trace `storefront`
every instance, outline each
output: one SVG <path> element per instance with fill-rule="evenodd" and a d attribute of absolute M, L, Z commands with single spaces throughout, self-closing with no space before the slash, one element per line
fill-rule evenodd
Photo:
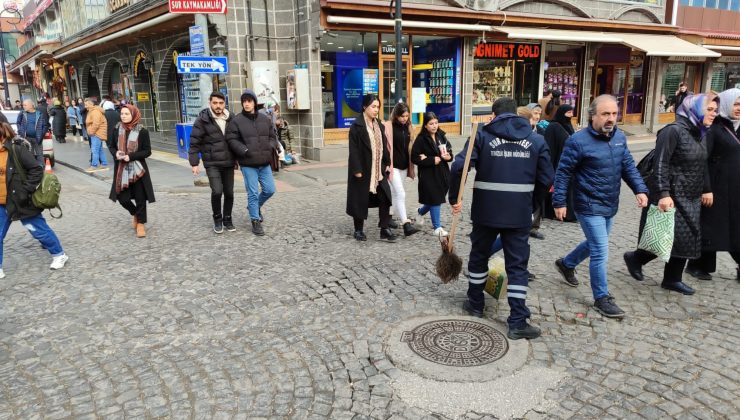
<path fill-rule="evenodd" d="M 582 82 L 584 44 L 569 44 L 547 43 L 545 49 L 544 79 L 542 96 L 549 91 L 558 90 L 561 94 L 561 103 L 573 106 L 574 110 L 574 117 L 577 117 L 581 102 L 581 90 Z"/>
<path fill-rule="evenodd" d="M 346 143 L 348 130 L 355 119 L 362 114 L 362 97 L 369 93 L 377 94 L 381 101 L 381 118 L 389 121 L 395 101 L 395 39 L 393 34 L 383 34 L 360 32 L 333 31 L 322 33 L 327 41 L 322 43 L 321 56 L 322 109 L 325 142 L 329 144 Z M 460 134 L 461 100 L 462 43 L 460 38 L 411 35 L 403 35 L 402 43 L 401 99 L 410 106 L 413 120 L 416 124 L 421 121 L 421 112 L 432 111 L 438 116 L 441 128 L 452 135 Z"/>
<path fill-rule="evenodd" d="M 662 124 L 673 122 L 675 119 L 676 96 L 679 90 L 679 85 L 683 82 L 688 85 L 688 91 L 694 93 L 703 91 L 702 84 L 702 76 L 705 57 L 694 57 L 672 56 L 667 58 L 667 62 L 663 75 L 659 99 L 657 102 L 658 122 Z"/>
<path fill-rule="evenodd" d="M 487 42 L 476 44 L 473 53 L 473 78 L 472 105 L 473 122 L 486 122 L 490 118 L 492 105 L 499 97 L 513 97 L 520 106 L 537 101 L 538 97 L 539 75 L 541 56 L 541 44 L 517 43 Z"/>
<path fill-rule="evenodd" d="M 717 61 L 711 65 L 712 76 L 710 85 L 712 90 L 718 92 L 733 88 L 740 88 L 740 55 L 724 55 L 728 52 L 723 51 L 723 56 L 717 59 Z"/>
<path fill-rule="evenodd" d="M 606 93 L 615 96 L 618 101 L 618 121 L 627 124 L 641 124 L 643 120 L 643 115 L 645 103 L 646 83 L 644 78 L 646 62 L 644 53 L 621 45 L 606 45 L 598 49 L 597 56 L 597 63 L 594 69 L 593 84 L 593 98 Z"/>

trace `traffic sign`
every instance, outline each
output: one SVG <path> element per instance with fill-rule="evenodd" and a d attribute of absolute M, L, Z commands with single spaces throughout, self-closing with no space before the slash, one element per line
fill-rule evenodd
<path fill-rule="evenodd" d="M 208 56 L 204 57 L 188 56 L 180 56 L 177 57 L 177 73 L 195 74 L 196 73 L 219 74 L 223 74 L 228 73 L 228 62 L 227 57 L 221 56 Z"/>
<path fill-rule="evenodd" d="M 191 14 L 202 13 L 225 14 L 227 10 L 227 0 L 169 0 L 169 13 Z"/>

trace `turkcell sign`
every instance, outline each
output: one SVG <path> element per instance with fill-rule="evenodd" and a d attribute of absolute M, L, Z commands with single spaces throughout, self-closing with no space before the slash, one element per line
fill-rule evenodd
<path fill-rule="evenodd" d="M 169 0 L 169 12 L 174 13 L 189 14 L 202 13 L 206 14 L 210 13 L 215 14 L 225 14 L 227 10 L 227 0 Z"/>
<path fill-rule="evenodd" d="M 199 73 L 214 74 L 223 74 L 228 73 L 228 64 L 227 57 L 219 56 L 208 56 L 204 57 L 188 56 L 178 56 L 176 62 L 177 68 L 177 72 L 183 74 L 195 74 Z"/>

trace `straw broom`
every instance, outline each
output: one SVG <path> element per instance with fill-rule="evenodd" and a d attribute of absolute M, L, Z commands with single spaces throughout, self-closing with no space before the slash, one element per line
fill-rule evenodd
<path fill-rule="evenodd" d="M 440 238 L 442 253 L 436 262 L 435 266 L 438 277 L 446 284 L 457 279 L 462 269 L 462 259 L 454 253 L 454 239 L 461 212 L 453 216 L 453 220 L 448 236 L 444 238 Z M 478 123 L 473 123 L 472 135 L 468 141 L 468 146 L 460 182 L 460 187 L 458 192 L 457 203 L 462 203 L 464 189 L 467 178 L 470 161 L 477 131 Z"/>

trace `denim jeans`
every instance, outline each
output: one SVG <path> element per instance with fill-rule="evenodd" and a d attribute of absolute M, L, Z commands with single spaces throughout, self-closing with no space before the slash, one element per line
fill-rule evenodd
<path fill-rule="evenodd" d="M 612 217 L 585 215 L 577 214 L 578 220 L 587 239 L 582 242 L 564 258 L 563 263 L 567 268 L 574 268 L 584 260 L 590 257 L 589 270 L 591 287 L 594 299 L 598 299 L 608 295 L 607 268 L 609 245 L 609 235 L 613 221 Z"/>
<path fill-rule="evenodd" d="M 60 241 L 53 231 L 48 225 L 42 215 L 38 215 L 20 220 L 24 227 L 30 232 L 32 236 L 40 242 L 50 253 L 54 257 L 60 256 L 64 254 Z M 2 268 L 3 260 L 3 248 L 2 244 L 11 224 L 12 220 L 8 217 L 5 205 L 0 205 L 0 268 Z"/>
<path fill-rule="evenodd" d="M 104 149 L 102 140 L 96 136 L 91 136 L 91 142 L 90 140 L 92 154 L 91 167 L 97 167 L 99 163 L 102 165 L 107 166 L 107 162 Z"/>
<path fill-rule="evenodd" d="M 419 214 L 422 216 L 426 214 L 426 213 L 430 213 L 430 217 L 432 222 L 433 228 L 436 229 L 441 227 L 441 205 L 428 205 L 424 204 L 419 210 Z"/>
<path fill-rule="evenodd" d="M 259 167 L 252 167 L 244 166 L 240 168 L 243 175 L 244 182 L 248 197 L 248 211 L 251 220 L 260 220 L 259 210 L 262 206 L 275 192 L 275 186 L 271 168 L 269 164 Z"/>

